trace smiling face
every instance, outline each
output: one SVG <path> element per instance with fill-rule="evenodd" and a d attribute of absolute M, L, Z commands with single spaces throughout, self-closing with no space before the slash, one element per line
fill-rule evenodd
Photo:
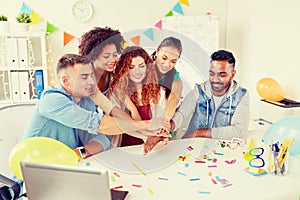
<path fill-rule="evenodd" d="M 104 46 L 102 50 L 95 61 L 94 62 L 94 66 L 96 71 L 99 69 L 110 72 L 114 71 L 116 62 L 118 58 L 117 49 L 115 44 L 109 44 L 105 46 Z"/>
<path fill-rule="evenodd" d="M 141 56 L 137 56 L 137 57 L 132 58 L 132 60 L 131 64 L 129 68 L 130 68 L 128 75 L 129 79 L 133 82 L 137 84 L 142 82 L 146 76 L 146 71 L 147 67 L 146 66 L 145 61 Z"/>
<path fill-rule="evenodd" d="M 156 52 L 157 57 L 155 62 L 158 69 L 161 74 L 165 74 L 169 71 L 174 68 L 179 58 L 180 54 L 179 50 L 177 48 L 170 46 L 166 46 L 161 48 Z"/>
<path fill-rule="evenodd" d="M 79 101 L 81 97 L 88 96 L 92 95 L 94 93 L 95 89 L 95 84 L 96 84 L 94 71 L 90 64 L 76 64 L 72 67 L 67 67 L 64 74 L 65 74 L 62 78 L 63 84 L 66 90 L 73 96 L 76 101 Z"/>
<path fill-rule="evenodd" d="M 228 61 L 215 61 L 217 60 L 213 61 L 212 60 L 209 72 L 209 80 L 212 86 L 213 94 L 216 96 L 221 96 L 225 94 L 230 86 L 230 84 L 236 73 L 236 72 L 234 69 L 232 64 L 228 63 Z"/>

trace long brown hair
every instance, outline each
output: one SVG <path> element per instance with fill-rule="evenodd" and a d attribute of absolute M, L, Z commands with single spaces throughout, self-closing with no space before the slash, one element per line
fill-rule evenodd
<path fill-rule="evenodd" d="M 148 105 L 151 103 L 157 104 L 159 100 L 160 95 L 159 90 L 160 92 L 160 87 L 158 83 L 158 79 L 153 61 L 148 54 L 143 48 L 135 46 L 130 46 L 125 49 L 116 65 L 116 69 L 113 74 L 113 80 L 111 84 L 111 89 L 110 94 L 113 93 L 115 94 L 119 101 L 123 101 L 127 94 L 137 107 L 140 101 L 144 105 Z M 127 76 L 130 70 L 131 63 L 133 58 L 138 57 L 138 56 L 142 57 L 145 61 L 146 67 L 147 67 L 146 72 L 146 76 L 142 82 L 142 92 L 141 94 L 142 98 L 139 102 L 138 93 L 132 82 Z"/>

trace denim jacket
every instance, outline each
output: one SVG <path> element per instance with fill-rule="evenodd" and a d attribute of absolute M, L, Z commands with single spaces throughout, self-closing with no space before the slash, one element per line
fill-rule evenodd
<path fill-rule="evenodd" d="M 192 116 L 186 132 L 186 134 L 193 130 L 204 128 L 212 129 L 212 138 L 231 139 L 234 137 L 244 138 L 246 135 L 249 123 L 249 97 L 248 93 L 246 89 L 239 86 L 236 81 L 232 81 L 227 93 L 226 94 L 217 109 L 214 102 L 213 97 L 210 81 L 206 81 L 200 85 L 197 84 L 194 89 L 194 90 L 189 93 L 184 100 L 184 101 L 176 113 L 173 119 L 174 123 L 178 123 L 179 115 L 181 115 L 181 120 L 187 120 L 189 116 Z"/>
<path fill-rule="evenodd" d="M 97 112 L 97 107 L 89 97 L 82 97 L 79 103 L 77 104 L 72 96 L 64 90 L 64 88 L 60 85 L 56 86 L 53 86 L 43 92 L 42 96 L 32 114 L 32 116 L 28 126 L 23 136 L 24 140 L 26 138 L 40 136 L 50 137 L 62 142 L 71 148 L 75 148 L 79 146 L 85 145 L 91 141 L 96 141 L 102 145 L 104 151 L 111 147 L 111 137 L 97 132 L 98 127 L 103 114 Z"/>

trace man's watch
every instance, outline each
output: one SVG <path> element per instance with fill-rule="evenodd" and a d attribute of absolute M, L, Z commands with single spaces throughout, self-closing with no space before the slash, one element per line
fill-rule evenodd
<path fill-rule="evenodd" d="M 80 147 L 76 148 L 78 149 L 81 159 L 83 159 L 87 157 L 87 152 L 85 148 L 86 147 Z"/>

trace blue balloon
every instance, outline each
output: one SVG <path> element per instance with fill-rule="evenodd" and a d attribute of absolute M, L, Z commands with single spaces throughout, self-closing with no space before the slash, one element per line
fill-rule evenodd
<path fill-rule="evenodd" d="M 267 144 L 271 144 L 272 140 L 274 142 L 278 141 L 282 143 L 283 142 L 285 138 L 290 140 L 294 137 L 294 142 L 290 150 L 290 155 L 296 156 L 300 156 L 300 117 L 298 116 L 291 116 L 279 120 L 272 124 L 264 134 L 263 138 L 263 142 Z"/>

